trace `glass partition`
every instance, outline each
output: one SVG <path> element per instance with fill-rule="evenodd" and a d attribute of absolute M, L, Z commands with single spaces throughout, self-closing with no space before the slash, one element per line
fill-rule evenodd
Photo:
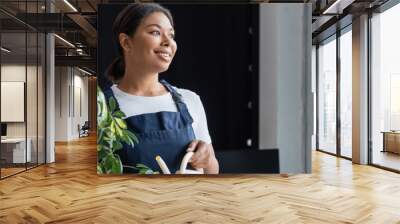
<path fill-rule="evenodd" d="M 0 2 L 0 7 L 10 9 L 14 9 L 15 13 L 6 13 L 0 10 L 0 42 L 1 50 L 0 65 L 1 97 L 0 101 L 1 119 L 0 169 L 0 178 L 4 178 L 36 166 L 45 162 L 45 66 L 46 53 L 45 50 L 45 35 L 34 27 L 26 23 L 26 12 L 33 14 L 43 12 L 44 1 L 17 1 L 11 2 Z"/>
<path fill-rule="evenodd" d="M 26 149 L 27 145 L 26 138 L 26 112 L 25 108 L 26 98 L 26 82 L 27 68 L 26 63 L 27 59 L 26 36 L 26 32 L 14 32 L 12 33 L 2 33 L 1 38 L 2 48 L 8 51 L 2 50 L 1 65 L 1 120 L 3 132 L 2 133 L 1 146 L 2 168 L 1 173 L 3 178 L 4 177 L 20 172 L 26 169 L 26 162 L 30 162 L 31 155 L 31 151 Z"/>
<path fill-rule="evenodd" d="M 340 37 L 340 123 L 341 121 L 340 130 L 340 140 L 341 145 L 340 150 L 341 156 L 352 158 L 352 36 L 351 25 L 343 33 Z"/>
<path fill-rule="evenodd" d="M 39 141 L 43 141 L 43 139 L 39 133 L 39 127 L 40 129 L 39 121 L 44 122 L 44 120 L 39 118 L 39 108 L 43 106 L 44 95 L 40 94 L 45 86 L 40 84 L 39 82 L 44 80 L 39 76 L 42 76 L 42 68 L 44 64 L 43 57 L 45 55 L 44 48 L 44 35 L 39 32 L 39 30 L 33 29 L 27 29 L 27 50 L 28 54 L 27 61 L 27 130 L 27 136 L 28 150 L 31 149 L 31 161 L 27 164 L 28 168 L 37 166 L 40 162 L 43 163 L 43 155 L 44 144 L 39 145 Z M 35 14 L 42 13 L 43 11 L 44 2 L 40 1 L 34 1 L 32 2 L 28 2 L 27 11 L 28 13 Z M 37 16 L 33 16 L 31 20 L 36 24 L 40 23 Z M 41 114 L 45 111 L 40 110 Z"/>
<path fill-rule="evenodd" d="M 327 152 L 336 154 L 336 84 L 336 36 L 333 36 L 324 42 L 320 44 L 318 50 L 318 120 L 318 149 Z"/>
<path fill-rule="evenodd" d="M 400 3 L 382 13 L 374 15 L 371 19 L 372 48 L 371 51 L 372 66 L 371 79 L 371 125 L 372 149 L 371 162 L 376 165 L 400 171 L 400 65 L 399 61 L 400 43 L 400 32 L 398 28 L 398 23 L 400 20 Z"/>
<path fill-rule="evenodd" d="M 30 155 L 30 159 L 27 164 L 28 168 L 33 167 L 37 165 L 37 159 L 38 155 L 37 150 L 38 150 L 37 137 L 37 115 L 38 117 L 37 108 L 37 96 L 38 90 L 37 86 L 38 66 L 37 67 L 38 59 L 38 47 L 37 49 L 38 41 L 38 36 L 36 32 L 28 32 L 27 35 L 28 42 L 27 49 L 28 54 L 27 69 L 27 92 L 26 97 L 27 109 L 27 150 L 31 152 Z"/>

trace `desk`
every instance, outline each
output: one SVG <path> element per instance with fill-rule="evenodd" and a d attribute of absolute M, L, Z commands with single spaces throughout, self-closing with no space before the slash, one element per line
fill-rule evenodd
<path fill-rule="evenodd" d="M 32 143 L 30 138 L 27 138 L 27 142 L 26 153 L 25 150 L 25 138 L 7 138 L 5 139 L 1 139 L 1 159 L 4 159 L 6 163 L 20 163 L 31 162 L 31 145 Z M 27 161 L 24 160 L 27 158 Z"/>
<path fill-rule="evenodd" d="M 400 154 L 400 133 L 399 131 L 395 132 L 389 131 L 385 131 L 387 132 L 380 132 L 383 133 L 383 151 L 381 152 L 390 152 L 398 154 Z"/>

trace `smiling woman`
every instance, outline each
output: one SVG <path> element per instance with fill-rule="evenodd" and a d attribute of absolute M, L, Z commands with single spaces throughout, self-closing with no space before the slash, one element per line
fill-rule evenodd
<path fill-rule="evenodd" d="M 203 169 L 205 174 L 217 174 L 219 170 L 218 162 L 215 156 L 208 129 L 205 112 L 199 96 L 191 91 L 174 87 L 164 80 L 159 81 L 159 73 L 168 70 L 177 50 L 177 44 L 174 39 L 175 33 L 173 19 L 169 10 L 157 4 L 150 3 L 146 4 L 131 4 L 121 11 L 115 20 L 113 26 L 113 35 L 119 55 L 108 68 L 108 76 L 115 84 L 103 91 L 112 116 L 117 116 L 110 129 L 133 134 L 138 139 L 134 146 L 127 141 L 111 144 L 111 150 L 101 146 L 97 162 L 107 164 L 107 154 L 104 150 L 110 150 L 115 154 L 115 158 L 120 159 L 123 169 L 123 173 L 144 173 L 149 173 L 162 172 L 158 162 L 162 160 L 172 173 L 176 173 L 181 166 L 181 162 L 187 152 L 190 152 L 189 166 L 195 169 Z M 108 164 L 118 164 L 114 160 Z M 100 167 L 100 174 L 105 171 Z M 124 136 L 120 136 L 123 141 Z M 185 161 L 189 159 L 187 155 Z"/>

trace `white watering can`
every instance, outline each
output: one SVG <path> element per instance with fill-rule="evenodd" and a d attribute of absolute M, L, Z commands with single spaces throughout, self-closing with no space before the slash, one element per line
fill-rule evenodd
<path fill-rule="evenodd" d="M 176 174 L 204 174 L 203 168 L 201 168 L 194 170 L 186 169 L 187 167 L 187 165 L 190 159 L 193 155 L 195 153 L 191 152 L 187 152 L 183 158 L 181 163 L 180 168 L 177 172 L 176 170 Z M 171 174 L 170 170 L 169 169 L 164 161 L 160 156 L 156 156 L 156 158 L 155 158 L 163 173 L 164 174 Z"/>

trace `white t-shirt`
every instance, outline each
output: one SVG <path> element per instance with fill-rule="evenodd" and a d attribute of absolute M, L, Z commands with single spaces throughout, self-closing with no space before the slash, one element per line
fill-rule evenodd
<path fill-rule="evenodd" d="M 170 92 L 166 94 L 159 96 L 140 96 L 134 95 L 124 92 L 117 87 L 117 85 L 113 85 L 111 88 L 121 110 L 121 111 L 125 113 L 126 117 L 134 116 L 147 113 L 154 113 L 164 111 L 177 112 L 177 107 L 174 101 Z M 195 93 L 189 90 L 173 87 L 178 93 L 182 95 L 182 100 L 186 105 L 191 116 L 193 120 L 192 126 L 195 134 L 196 139 L 201 140 L 207 143 L 211 143 L 211 138 L 208 129 L 206 116 L 204 108 L 199 96 Z M 141 106 L 134 106 L 139 105 Z"/>

